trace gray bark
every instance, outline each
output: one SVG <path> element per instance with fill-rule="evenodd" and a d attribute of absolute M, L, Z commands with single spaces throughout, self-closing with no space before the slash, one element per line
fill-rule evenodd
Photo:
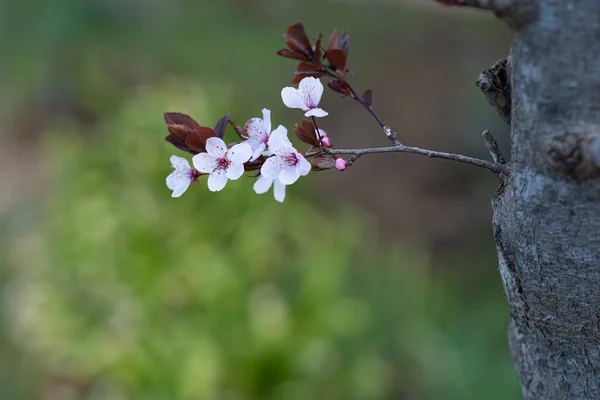
<path fill-rule="evenodd" d="M 511 311 L 509 342 L 525 399 L 561 400 L 570 399 L 600 399 L 600 179 L 600 0 L 505 0 L 496 12 L 508 21 L 512 29 L 511 64 L 512 113 L 510 117 L 512 142 L 510 172 L 493 199 L 493 229 L 498 252 L 500 272 Z"/>

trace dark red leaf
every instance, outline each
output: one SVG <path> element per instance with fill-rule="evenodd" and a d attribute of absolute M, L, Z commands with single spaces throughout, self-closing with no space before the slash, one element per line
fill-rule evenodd
<path fill-rule="evenodd" d="M 342 36 L 341 40 L 340 41 L 340 47 L 341 49 L 344 53 L 347 59 L 348 56 L 350 43 L 350 36 L 348 31 L 346 31 Z"/>
<path fill-rule="evenodd" d="M 278 50 L 277 55 L 287 58 L 296 59 L 302 61 L 309 61 L 308 57 L 304 54 L 297 51 L 290 50 L 288 49 L 283 49 L 279 51 Z"/>
<path fill-rule="evenodd" d="M 352 94 L 350 90 L 350 88 L 347 82 L 342 80 L 333 80 L 328 82 L 328 86 L 333 90 L 344 95 L 345 96 L 351 96 Z"/>
<path fill-rule="evenodd" d="M 328 49 L 341 49 L 340 44 L 340 39 L 337 32 L 337 29 L 334 29 L 334 30 L 328 41 Z"/>
<path fill-rule="evenodd" d="M 199 125 L 194 119 L 187 115 L 182 113 L 172 112 L 164 113 L 164 119 L 168 125 L 184 125 L 190 128 L 191 131 L 199 127 Z"/>
<path fill-rule="evenodd" d="M 313 51 L 315 55 L 315 61 L 320 63 L 322 55 L 321 52 L 321 47 L 322 35 L 320 32 L 319 35 L 316 41 Z"/>
<path fill-rule="evenodd" d="M 303 142 L 309 145 L 316 147 L 320 147 L 320 140 L 319 140 L 315 129 L 312 123 L 309 120 L 305 119 L 300 122 L 300 123 L 295 125 L 294 130 L 294 134 Z"/>
<path fill-rule="evenodd" d="M 230 114 L 228 113 L 220 119 L 217 122 L 215 126 L 214 131 L 216 133 L 216 137 L 220 138 L 222 139 L 224 135 L 228 120 L 229 120 Z"/>
<path fill-rule="evenodd" d="M 341 49 L 330 49 L 325 52 L 324 57 L 329 61 L 331 65 L 335 70 L 339 70 L 344 71 L 346 64 L 346 57 Z"/>
<path fill-rule="evenodd" d="M 362 98 L 366 106 L 371 107 L 372 103 L 372 91 L 369 89 L 367 89 L 363 94 Z"/>
<path fill-rule="evenodd" d="M 185 143 L 189 148 L 197 153 L 205 152 L 206 150 L 205 148 L 207 139 L 211 137 L 215 137 L 216 133 L 210 128 L 206 127 L 200 127 L 185 138 Z"/>
<path fill-rule="evenodd" d="M 320 171 L 335 168 L 335 163 L 336 159 L 333 155 L 329 154 L 323 154 L 314 157 L 310 159 L 311 166 L 313 171 Z"/>
<path fill-rule="evenodd" d="M 192 132 L 193 132 L 193 128 L 191 128 L 185 125 L 179 124 L 171 124 L 173 125 L 168 125 L 168 130 L 170 134 L 184 138 Z"/>
<path fill-rule="evenodd" d="M 310 60 L 314 59 L 314 54 L 311 47 L 310 42 L 305 32 L 304 26 L 299 22 L 298 22 L 288 27 L 287 34 L 284 35 L 287 45 L 291 50 L 299 52 L 305 54 L 308 58 Z"/>
<path fill-rule="evenodd" d="M 180 150 L 194 154 L 196 154 L 196 152 L 192 151 L 189 147 L 185 145 L 185 140 L 183 137 L 176 135 L 170 134 L 164 138 L 164 139 L 173 145 Z"/>

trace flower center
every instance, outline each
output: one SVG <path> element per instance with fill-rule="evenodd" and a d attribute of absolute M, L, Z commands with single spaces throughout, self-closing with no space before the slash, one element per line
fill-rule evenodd
<path fill-rule="evenodd" d="M 227 157 L 223 157 L 217 160 L 217 169 L 219 169 L 226 170 L 229 166 L 231 163 L 231 162 Z"/>
<path fill-rule="evenodd" d="M 283 158 L 284 162 L 288 165 L 290 166 L 294 166 L 298 164 L 299 160 L 296 154 L 294 153 L 287 153 Z"/>

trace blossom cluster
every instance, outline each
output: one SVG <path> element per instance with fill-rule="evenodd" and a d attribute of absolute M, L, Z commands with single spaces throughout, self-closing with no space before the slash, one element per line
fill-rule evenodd
<path fill-rule="evenodd" d="M 171 163 L 174 169 L 166 180 L 167 187 L 172 191 L 172 197 L 179 197 L 186 191 L 192 182 L 196 183 L 204 175 L 208 175 L 207 184 L 210 191 L 221 191 L 229 180 L 237 180 L 247 171 L 259 171 L 254 187 L 256 193 L 263 194 L 273 187 L 274 196 L 277 201 L 284 202 L 286 186 L 293 184 L 302 176 L 306 176 L 312 169 L 319 170 L 326 169 L 324 160 L 328 160 L 329 168 L 345 169 L 346 165 L 343 159 L 335 159 L 318 150 L 308 154 L 300 152 L 294 147 L 288 136 L 288 131 L 282 124 L 272 130 L 271 111 L 265 108 L 262 112 L 262 118 L 250 118 L 242 129 L 230 120 L 228 115 L 221 118 L 214 129 L 200 126 L 188 115 L 176 113 L 166 113 L 165 117 L 169 130 L 166 140 L 182 150 L 192 153 L 192 166 L 185 157 L 171 156 Z M 317 127 L 315 117 L 323 117 L 329 114 L 318 106 L 323 93 L 323 86 L 318 78 L 306 77 L 301 80 L 298 88 L 286 87 L 281 92 L 282 101 L 287 107 L 301 109 L 306 117 L 310 117 L 313 121 L 303 120 L 294 131 L 299 139 L 316 149 L 331 148 L 332 142 L 325 132 Z M 226 124 L 232 125 L 241 140 L 227 145 L 223 139 Z M 307 157 L 313 157 L 314 163 L 308 162 Z"/>

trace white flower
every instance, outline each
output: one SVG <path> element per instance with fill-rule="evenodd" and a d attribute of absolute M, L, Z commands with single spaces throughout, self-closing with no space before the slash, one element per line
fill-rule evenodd
<path fill-rule="evenodd" d="M 263 118 L 253 118 L 247 121 L 244 129 L 246 136 L 245 142 L 249 144 L 253 152 L 250 162 L 256 160 L 265 151 L 271 131 L 271 120 L 270 115 L 271 111 L 266 108 L 262 110 Z"/>
<path fill-rule="evenodd" d="M 285 198 L 285 185 L 278 179 L 271 179 L 264 176 L 260 176 L 257 180 L 254 185 L 254 191 L 258 194 L 264 194 L 269 190 L 271 186 L 274 186 L 274 195 L 275 199 L 279 202 L 283 202 Z"/>
<path fill-rule="evenodd" d="M 269 148 L 273 155 L 267 159 L 261 168 L 261 175 L 272 180 L 278 179 L 282 184 L 287 185 L 293 184 L 299 177 L 307 175 L 311 169 L 311 165 L 302 154 L 298 153 L 289 140 L 287 136 L 287 130 L 281 126 L 271 133 L 268 144 Z"/>
<path fill-rule="evenodd" d="M 174 169 L 174 171 L 166 177 L 166 184 L 169 189 L 173 191 L 172 196 L 173 198 L 180 197 L 188 188 L 191 182 L 195 181 L 199 175 L 195 169 L 191 168 L 189 162 L 184 158 L 173 155 L 170 159 L 172 165 Z"/>
<path fill-rule="evenodd" d="M 285 87 L 281 93 L 282 99 L 285 105 L 290 108 L 298 108 L 304 111 L 306 117 L 323 117 L 328 115 L 327 112 L 318 107 L 324 89 L 319 79 L 312 77 L 307 77 L 302 79 L 298 89 L 291 87 Z"/>
<path fill-rule="evenodd" d="M 202 173 L 209 173 L 208 182 L 208 189 L 213 192 L 222 190 L 225 186 L 228 179 L 236 180 L 241 177 L 244 172 L 244 168 L 243 164 L 249 160 L 252 154 L 250 145 L 243 143 L 237 144 L 228 150 L 227 146 L 222 139 L 215 137 L 211 137 L 206 142 L 206 153 L 200 153 L 195 155 L 192 160 L 195 168 Z"/>

